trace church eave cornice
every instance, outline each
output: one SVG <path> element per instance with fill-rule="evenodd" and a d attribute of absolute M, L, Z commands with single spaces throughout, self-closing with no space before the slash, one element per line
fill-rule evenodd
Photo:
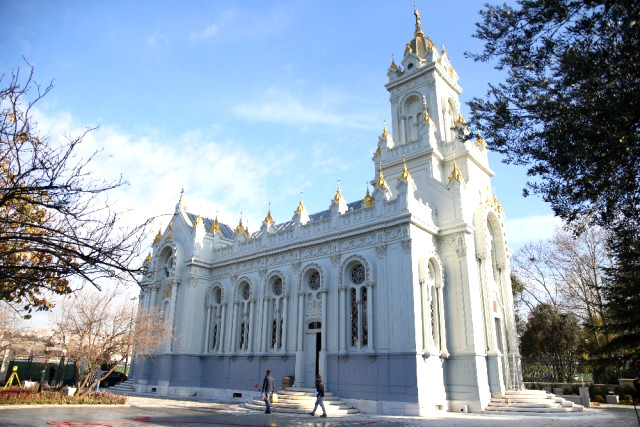
<path fill-rule="evenodd" d="M 251 253 L 234 253 L 232 257 L 223 260 L 213 261 L 206 264 L 207 268 L 220 268 L 240 262 L 250 261 L 268 256 L 272 256 L 291 251 L 298 251 L 304 248 L 338 241 L 354 237 L 371 232 L 381 231 L 394 228 L 401 225 L 411 223 L 412 214 L 409 212 L 404 212 L 392 218 L 382 217 L 375 221 L 364 225 L 356 226 L 347 230 L 339 229 L 332 233 L 324 235 L 321 239 L 315 236 L 293 243 L 289 242 L 279 246 L 266 246 L 259 249 L 261 250 Z"/>

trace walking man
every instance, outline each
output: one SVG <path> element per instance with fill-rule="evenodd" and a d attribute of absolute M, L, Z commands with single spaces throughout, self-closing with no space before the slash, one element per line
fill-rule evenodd
<path fill-rule="evenodd" d="M 316 390 L 315 394 L 317 398 L 315 404 L 313 411 L 309 413 L 311 416 L 315 416 L 315 412 L 319 404 L 323 411 L 322 417 L 327 417 L 326 410 L 323 401 L 324 396 L 325 392 L 324 385 L 320 375 L 316 376 Z"/>
<path fill-rule="evenodd" d="M 271 412 L 270 397 L 274 391 L 275 383 L 270 370 L 267 370 L 263 383 L 262 390 L 261 389 L 264 399 L 266 405 L 266 409 L 265 414 L 270 414 Z"/>

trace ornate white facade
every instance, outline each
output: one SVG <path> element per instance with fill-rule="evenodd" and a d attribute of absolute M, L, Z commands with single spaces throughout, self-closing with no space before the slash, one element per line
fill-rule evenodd
<path fill-rule="evenodd" d="M 269 211 L 259 231 L 251 236 L 241 223 L 235 228 L 186 212 L 181 196 L 168 229 L 158 235 L 146 263 L 149 273 L 141 280 L 141 308 L 161 306 L 174 329 L 174 337 L 157 356 L 135 363 L 136 390 L 163 394 L 231 397 L 232 392 L 250 392 L 269 368 L 276 378 L 293 375 L 296 387 L 312 387 L 316 373 L 322 374 L 328 389 L 365 412 L 418 415 L 445 410 L 459 411 L 463 404 L 476 413 L 484 409 L 492 396 L 522 385 L 510 283 L 509 255 L 504 232 L 504 212 L 489 190 L 493 173 L 488 164 L 487 149 L 481 137 L 474 141 L 462 137 L 468 133 L 460 112 L 458 78 L 443 48 L 440 53 L 422 30 L 417 10 L 414 38 L 407 44 L 400 67 L 393 62 L 388 71 L 393 136 L 385 126 L 372 159 L 372 192 L 360 200 L 347 204 L 339 189 L 326 211 L 308 215 L 302 200 L 291 221 L 275 225 Z"/>

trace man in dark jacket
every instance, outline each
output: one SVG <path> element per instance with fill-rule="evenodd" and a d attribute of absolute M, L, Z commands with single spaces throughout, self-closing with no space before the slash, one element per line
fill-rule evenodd
<path fill-rule="evenodd" d="M 271 371 L 267 370 L 263 383 L 261 391 L 264 397 L 264 400 L 266 405 L 266 409 L 265 414 L 270 414 L 271 412 L 270 397 L 274 390 L 275 384 L 273 377 L 271 375 Z"/>
<path fill-rule="evenodd" d="M 316 397 L 317 397 L 313 411 L 309 413 L 313 417 L 319 404 L 323 411 L 322 417 L 327 417 L 326 410 L 323 401 L 324 396 L 325 392 L 324 385 L 320 375 L 318 375 L 316 379 Z"/>

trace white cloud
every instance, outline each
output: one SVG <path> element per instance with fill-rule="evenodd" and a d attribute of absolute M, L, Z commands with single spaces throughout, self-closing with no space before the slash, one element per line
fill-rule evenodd
<path fill-rule="evenodd" d="M 256 231 L 266 212 L 269 193 L 269 178 L 295 160 L 292 156 L 266 155 L 249 151 L 230 141 L 218 141 L 198 130 L 186 132 L 173 141 L 161 141 L 161 133 L 150 131 L 147 136 L 135 137 L 107 125 L 88 133 L 77 151 L 79 156 L 85 158 L 97 150 L 101 150 L 90 164 L 93 178 L 116 179 L 121 175 L 129 184 L 110 193 L 110 200 L 115 202 L 118 210 L 132 210 L 127 219 L 130 224 L 141 223 L 147 218 L 161 214 L 172 214 L 180 195 L 181 188 L 185 189 L 184 198 L 188 211 L 211 218 L 218 214 L 220 220 L 232 226 L 236 226 L 242 210 L 244 219 L 249 220 L 252 231 Z M 49 115 L 36 111 L 39 130 L 51 136 L 54 141 L 64 135 L 79 135 L 83 130 L 68 113 Z M 168 222 L 168 217 L 159 221 L 164 228 Z"/>
<path fill-rule="evenodd" d="M 327 125 L 360 129 L 374 129 L 379 127 L 379 123 L 367 114 L 349 111 L 343 111 L 344 105 L 355 105 L 348 101 L 347 95 L 339 92 L 324 92 L 313 94 L 306 99 L 292 94 L 289 90 L 272 87 L 265 91 L 261 98 L 248 103 L 238 104 L 235 108 L 236 115 L 246 120 L 251 120 L 261 122 L 291 124 Z"/>
<path fill-rule="evenodd" d="M 199 32 L 195 32 L 190 35 L 190 40 L 195 41 L 204 41 L 209 39 L 219 34 L 220 27 L 216 24 L 211 24 L 204 30 Z"/>
<path fill-rule="evenodd" d="M 506 220 L 506 225 L 507 237 L 510 248 L 514 250 L 523 245 L 532 241 L 537 241 L 551 238 L 556 228 L 563 225 L 562 220 L 558 217 L 551 215 L 539 215 L 535 216 Z"/>

